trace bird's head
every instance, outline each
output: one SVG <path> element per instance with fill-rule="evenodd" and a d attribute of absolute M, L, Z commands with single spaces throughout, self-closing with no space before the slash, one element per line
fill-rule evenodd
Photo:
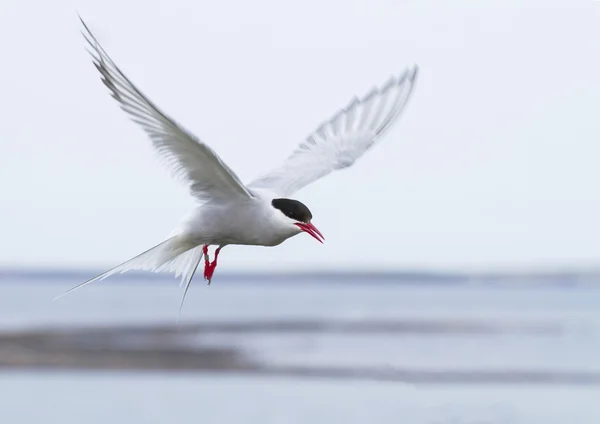
<path fill-rule="evenodd" d="M 312 215 L 309 209 L 302 203 L 296 200 L 284 198 L 272 199 L 271 205 L 282 214 L 286 224 L 293 225 L 298 234 L 303 231 L 309 234 L 323 244 L 324 238 L 320 231 L 311 223 Z"/>

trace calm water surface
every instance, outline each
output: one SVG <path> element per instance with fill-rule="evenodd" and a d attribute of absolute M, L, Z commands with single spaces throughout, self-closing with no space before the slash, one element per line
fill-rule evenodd
<path fill-rule="evenodd" d="M 247 322 L 253 320 L 393 320 L 414 322 L 489 323 L 511 329 L 497 334 L 471 334 L 458 332 L 389 334 L 279 334 L 265 333 L 205 335 L 189 342 L 240 346 L 265 361 L 276 364 L 367 366 L 394 366 L 414 369 L 501 370 L 506 368 L 527 370 L 600 371 L 600 287 L 512 286 L 503 287 L 376 284 L 371 281 L 348 286 L 313 280 L 291 284 L 232 283 L 220 278 L 209 287 L 197 283 L 189 293 L 182 319 L 186 322 Z M 600 386 L 420 385 L 384 382 L 179 373 L 7 371 L 0 373 L 0 423 L 188 423 L 393 423 L 464 424 L 507 423 L 579 424 L 600 422 Z M 78 281 L 5 281 L 0 284 L 0 328 L 5 331 L 91 325 L 175 323 L 181 292 L 176 282 L 145 284 L 121 279 L 118 284 L 102 282 L 54 302 L 50 299 Z M 520 331 L 525 328 L 545 329 L 549 331 Z"/>

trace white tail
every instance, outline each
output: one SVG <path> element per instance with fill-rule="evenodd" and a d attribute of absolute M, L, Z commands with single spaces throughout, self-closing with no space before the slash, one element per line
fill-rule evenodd
<path fill-rule="evenodd" d="M 203 255 L 202 246 L 199 246 L 180 236 L 173 236 L 165 241 L 127 261 L 87 281 L 76 286 L 55 298 L 55 300 L 73 291 L 93 282 L 102 280 L 110 276 L 117 274 L 121 274 L 131 270 L 148 270 L 154 272 L 158 272 L 165 271 L 174 272 L 176 277 L 182 275 L 181 286 L 186 282 L 186 292 L 197 267 Z"/>

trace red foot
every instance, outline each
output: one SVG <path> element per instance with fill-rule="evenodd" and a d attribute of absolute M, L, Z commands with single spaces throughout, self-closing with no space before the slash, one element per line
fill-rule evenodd
<path fill-rule="evenodd" d="M 208 281 L 208 285 L 210 285 L 212 277 L 216 268 L 218 256 L 221 249 L 220 246 L 215 252 L 215 258 L 211 264 L 208 254 L 208 247 L 206 244 L 203 249 L 205 260 L 204 278 Z"/>

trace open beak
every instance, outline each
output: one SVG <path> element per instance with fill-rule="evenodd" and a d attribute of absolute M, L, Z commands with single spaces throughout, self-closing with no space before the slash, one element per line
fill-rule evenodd
<path fill-rule="evenodd" d="M 324 240 L 324 238 L 320 231 L 311 223 L 305 223 L 299 222 L 294 224 L 297 226 L 303 231 L 309 234 L 322 244 Z"/>

